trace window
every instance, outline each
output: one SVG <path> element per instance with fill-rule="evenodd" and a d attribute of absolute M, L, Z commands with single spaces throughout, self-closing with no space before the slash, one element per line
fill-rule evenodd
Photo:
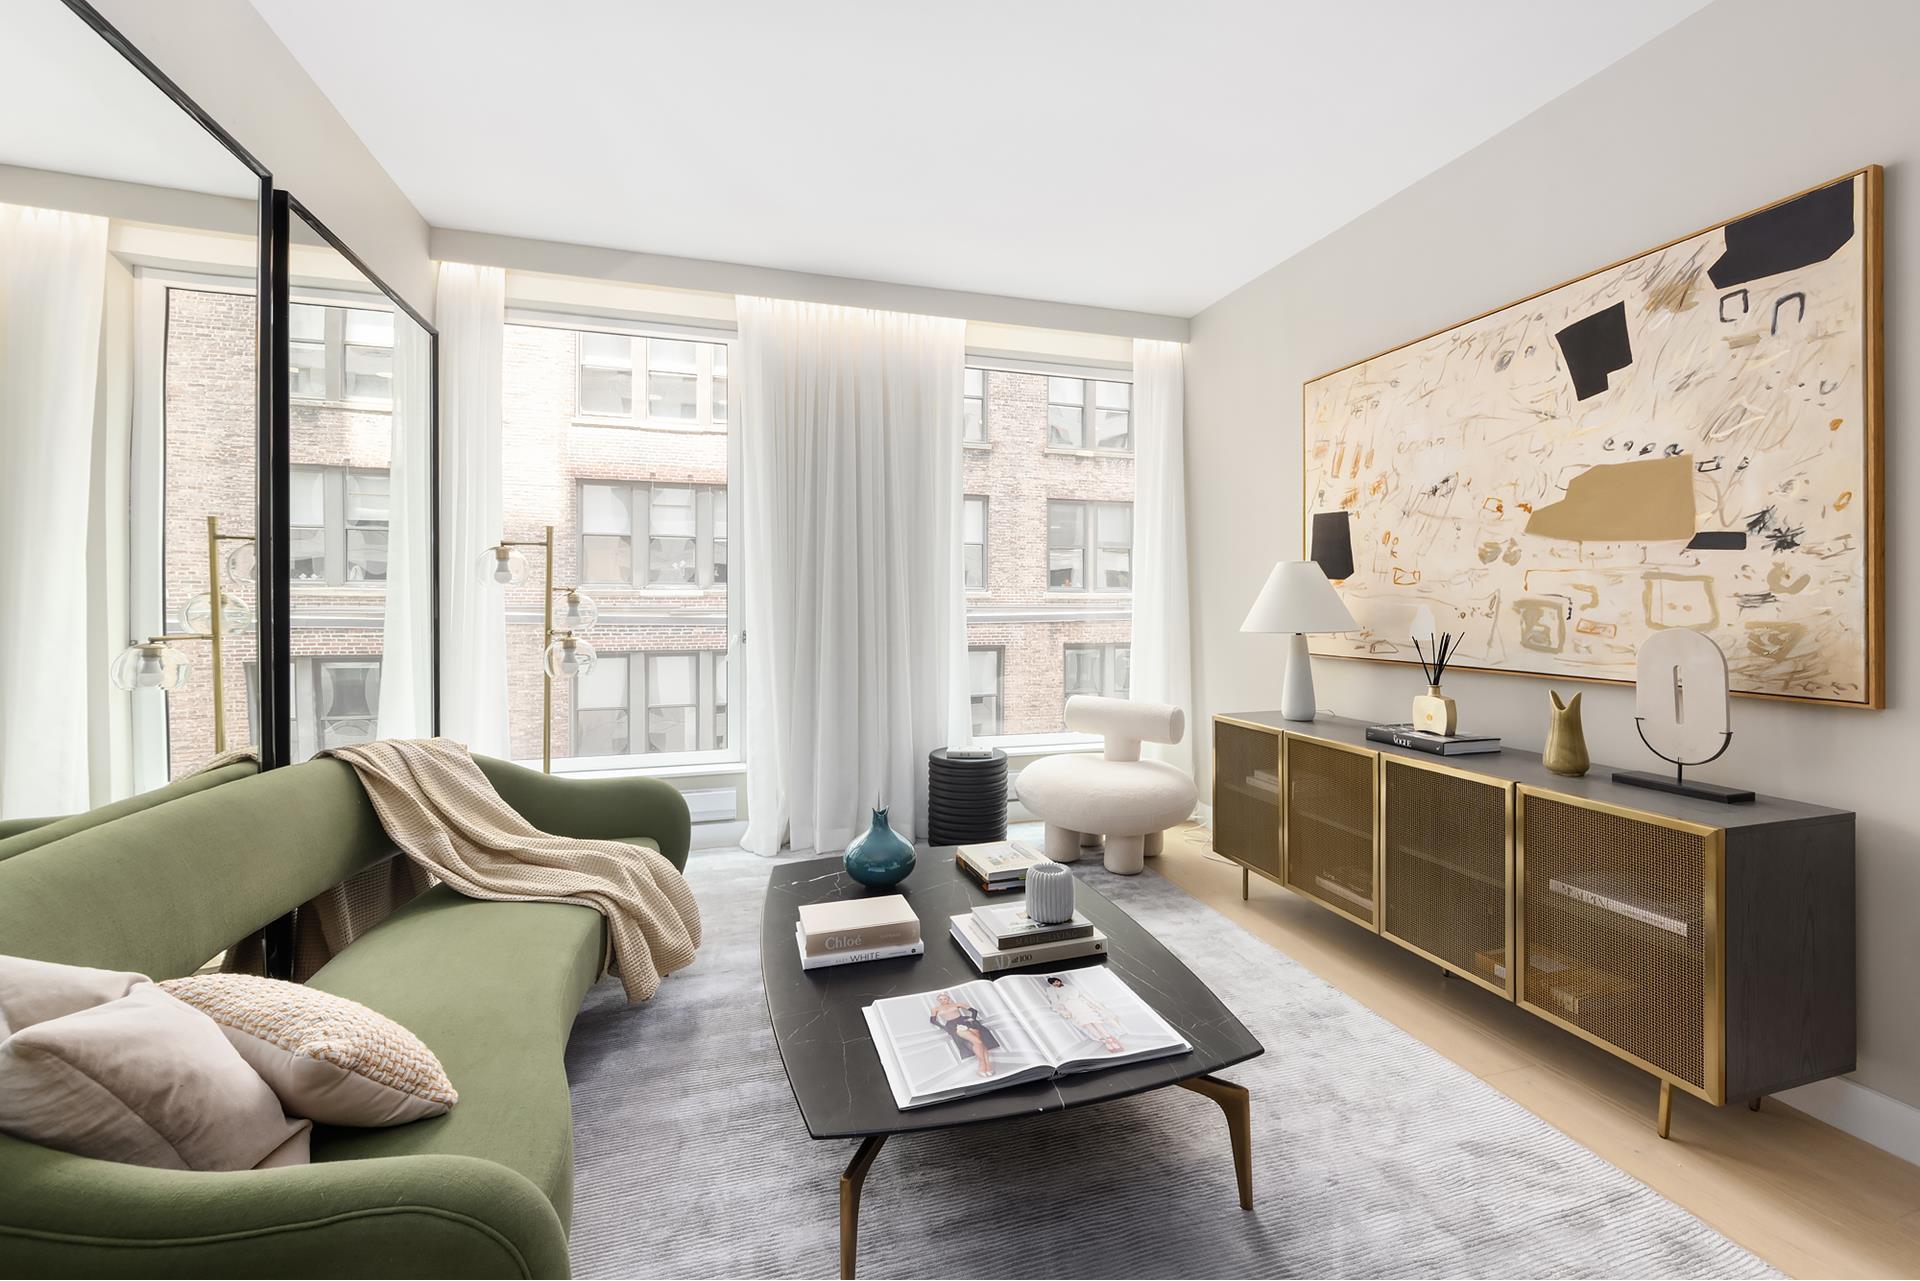
<path fill-rule="evenodd" d="M 602 653 L 592 668 L 575 681 L 574 756 L 597 757 L 724 750 L 729 746 L 727 719 L 727 656 L 725 651 L 673 652 Z M 637 712 L 644 722 L 644 737 L 636 740 L 633 730 Z"/>
<path fill-rule="evenodd" d="M 998 648 L 970 648 L 968 652 L 970 701 L 972 733 L 980 738 L 1002 734 L 1003 723 L 1001 708 L 1002 650 Z"/>
<path fill-rule="evenodd" d="M 289 511 L 291 578 L 297 584 L 341 586 L 385 584 L 388 571 L 389 473 L 367 469 L 293 467 L 289 479 Z"/>
<path fill-rule="evenodd" d="M 724 428 L 727 414 L 727 373 L 725 344 L 686 339 L 635 336 L 587 331 L 578 333 L 576 412 L 581 417 L 633 420 L 638 423 L 703 428 Z M 642 398 L 636 411 L 636 375 L 640 380 Z"/>
<path fill-rule="evenodd" d="M 1049 377 L 1047 381 L 1048 413 L 1047 445 L 1053 448 L 1131 453 L 1131 384 L 1105 380 Z"/>
<path fill-rule="evenodd" d="M 293 662 L 293 705 L 290 732 L 293 760 L 306 760 L 322 750 L 375 740 L 378 736 L 378 711 L 382 661 L 379 655 L 360 654 L 299 657 Z M 250 731 L 258 722 L 258 664 L 249 661 L 245 666 Z"/>
<path fill-rule="evenodd" d="M 314 402 L 348 402 L 387 407 L 392 405 L 394 318 L 392 311 L 331 305 L 294 303 L 289 305 L 289 393 L 293 399 Z"/>
<path fill-rule="evenodd" d="M 969 495 L 963 501 L 963 575 L 964 587 L 969 590 L 983 590 L 987 585 L 987 517 L 988 501 L 985 497 Z"/>
<path fill-rule="evenodd" d="M 1051 500 L 1048 504 L 1048 590 L 1057 591 L 1127 592 L 1131 587 L 1131 554 L 1132 508 L 1130 503 Z"/>
<path fill-rule="evenodd" d="M 1069 643 L 1063 646 L 1065 696 L 1092 695 L 1125 698 L 1130 694 L 1130 645 L 1105 643 Z"/>
<path fill-rule="evenodd" d="M 964 372 L 963 399 L 963 442 L 980 444 L 987 442 L 985 371 L 977 368 L 967 368 Z"/>
<path fill-rule="evenodd" d="M 726 494 L 724 487 L 705 485 L 587 482 L 580 487 L 580 577 L 582 584 L 696 588 L 723 587 L 727 581 Z M 644 558 L 636 564 L 634 537 L 636 528 L 646 530 Z"/>

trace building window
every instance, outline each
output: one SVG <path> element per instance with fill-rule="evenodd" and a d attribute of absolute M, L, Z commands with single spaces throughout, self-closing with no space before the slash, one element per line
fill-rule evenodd
<path fill-rule="evenodd" d="M 392 311 L 328 305 L 295 303 L 289 305 L 289 394 L 293 399 L 314 402 L 355 403 L 389 408 L 392 403 L 394 320 Z"/>
<path fill-rule="evenodd" d="M 305 760 L 323 750 L 372 741 L 378 737 L 378 713 L 382 658 L 378 655 L 330 655 L 297 657 L 293 666 L 293 705 L 290 723 L 290 739 L 294 761 Z M 244 664 L 249 742 L 258 741 L 258 664 L 249 660 Z"/>
<path fill-rule="evenodd" d="M 672 588 L 706 588 L 726 585 L 727 577 L 726 492 L 723 486 L 674 484 L 587 482 L 580 487 L 580 576 L 582 584 Z M 644 557 L 635 557 L 635 530 L 645 530 Z"/>
<path fill-rule="evenodd" d="M 963 440 L 967 443 L 982 444 L 987 442 L 985 370 L 968 367 L 964 372 L 963 401 Z"/>
<path fill-rule="evenodd" d="M 998 648 L 970 648 L 968 652 L 969 664 L 969 682 L 972 734 L 978 737 L 996 736 L 1002 732 L 1002 650 Z"/>
<path fill-rule="evenodd" d="M 724 750 L 729 746 L 727 719 L 727 657 L 725 651 L 602 653 L 592 668 L 575 682 L 574 756 L 595 757 Z M 637 712 L 644 721 L 644 737 L 636 741 L 633 730 Z"/>
<path fill-rule="evenodd" d="M 727 381 L 726 346 L 722 343 L 581 331 L 579 335 L 576 409 L 579 416 L 675 427 L 724 428 L 727 415 Z M 635 397 L 636 376 L 642 389 L 638 410 Z"/>
<path fill-rule="evenodd" d="M 1049 500 L 1048 505 L 1048 590 L 1057 591 L 1128 592 L 1131 588 L 1132 505 L 1128 503 Z"/>
<path fill-rule="evenodd" d="M 969 590 L 984 590 L 987 585 L 987 517 L 988 501 L 984 496 L 969 496 L 963 499 L 963 575 L 964 587 Z"/>
<path fill-rule="evenodd" d="M 385 584 L 388 572 L 389 473 L 370 469 L 293 467 L 289 479 L 290 575 L 295 584 L 340 586 Z"/>
<path fill-rule="evenodd" d="M 1065 696 L 1088 695 L 1128 698 L 1130 689 L 1130 644 L 1069 643 L 1063 646 Z"/>
<path fill-rule="evenodd" d="M 1048 377 L 1048 443 L 1051 448 L 1131 453 L 1131 385 L 1123 382 L 1057 377 Z"/>

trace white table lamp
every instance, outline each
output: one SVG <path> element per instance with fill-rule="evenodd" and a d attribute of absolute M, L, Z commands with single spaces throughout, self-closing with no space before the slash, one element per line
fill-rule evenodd
<path fill-rule="evenodd" d="M 1306 634 L 1331 633 L 1359 630 L 1358 624 L 1318 564 L 1307 560 L 1277 562 L 1241 626 L 1242 632 L 1281 633 L 1290 636 L 1281 707 L 1282 715 L 1290 720 L 1309 721 L 1315 719 L 1316 705 Z"/>

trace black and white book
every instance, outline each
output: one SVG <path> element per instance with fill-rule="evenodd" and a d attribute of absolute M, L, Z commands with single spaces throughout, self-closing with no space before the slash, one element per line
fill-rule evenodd
<path fill-rule="evenodd" d="M 1491 753 L 1501 751 L 1501 740 L 1498 736 L 1446 735 L 1415 729 L 1410 722 L 1369 726 L 1365 732 L 1368 740 L 1444 756 Z"/>
<path fill-rule="evenodd" d="M 930 992 L 878 1000 L 863 1011 L 897 1104 L 903 1110 L 975 1095 L 999 1088 L 1184 1053 L 1192 1049 L 1188 1042 L 1109 969 L 1094 967 L 1040 975 L 1010 975 L 994 980 L 975 980 Z"/>
<path fill-rule="evenodd" d="M 1089 937 L 1094 933 L 1095 928 L 1091 921 L 1077 911 L 1065 923 L 1042 923 L 1029 916 L 1024 902 L 999 905 L 983 905 L 973 909 L 973 916 L 996 947 L 1002 949 L 1024 945 L 1035 945 Z"/>

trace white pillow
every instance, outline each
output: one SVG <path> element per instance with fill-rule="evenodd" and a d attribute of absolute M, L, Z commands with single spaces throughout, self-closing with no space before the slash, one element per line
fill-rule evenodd
<path fill-rule="evenodd" d="M 294 983 L 241 974 L 211 974 L 163 982 L 161 988 L 210 1016 L 222 1029 L 235 1049 L 273 1090 L 288 1113 L 326 1124 L 367 1127 L 391 1126 L 446 1113 L 459 1097 L 437 1058 L 419 1038 L 395 1021 L 349 999 Z"/>
<path fill-rule="evenodd" d="M 170 1169 L 239 1170 L 262 1164 L 304 1164 L 311 1123 L 287 1119 L 272 1091 L 236 1052 L 213 1022 L 140 976 L 0 956 L 0 1131 L 38 1144 L 89 1157 Z"/>

